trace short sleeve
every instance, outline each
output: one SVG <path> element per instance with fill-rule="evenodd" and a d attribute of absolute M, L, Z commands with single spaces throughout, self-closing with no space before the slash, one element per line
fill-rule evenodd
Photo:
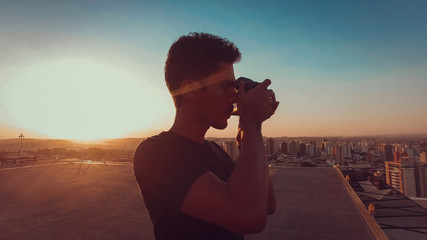
<path fill-rule="evenodd" d="M 188 191 L 194 182 L 207 170 L 198 163 L 197 156 L 189 154 L 183 149 L 178 147 L 173 147 L 149 139 L 139 145 L 135 153 L 134 160 L 134 172 L 144 198 L 148 198 L 152 201 L 159 201 L 172 208 L 179 211 L 183 201 Z"/>

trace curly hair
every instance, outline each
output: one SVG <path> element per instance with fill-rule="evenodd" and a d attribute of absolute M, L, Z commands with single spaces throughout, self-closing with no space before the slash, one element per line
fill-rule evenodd
<path fill-rule="evenodd" d="M 181 37 L 173 43 L 169 50 L 167 59 L 165 65 L 165 78 L 167 86 L 172 95 L 176 107 L 180 107 L 181 103 L 181 96 L 175 92 L 180 88 L 182 82 L 187 79 L 198 81 L 209 76 L 218 70 L 220 62 L 235 63 L 241 60 L 241 54 L 236 46 L 231 42 L 224 38 L 214 35 L 206 33 L 190 33 Z"/>

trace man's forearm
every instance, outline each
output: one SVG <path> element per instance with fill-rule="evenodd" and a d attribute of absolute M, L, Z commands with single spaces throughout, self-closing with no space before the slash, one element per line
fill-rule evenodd
<path fill-rule="evenodd" d="M 259 218 L 265 218 L 267 213 L 269 185 L 268 166 L 266 161 L 264 144 L 261 132 L 261 126 L 249 125 L 251 126 L 241 126 L 240 160 L 237 164 L 232 174 L 229 179 L 228 184 L 231 192 L 239 201 L 243 211 L 247 211 L 255 216 Z"/>

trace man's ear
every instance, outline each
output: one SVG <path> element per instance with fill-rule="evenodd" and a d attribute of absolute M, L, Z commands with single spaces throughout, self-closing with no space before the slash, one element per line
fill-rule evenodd
<path fill-rule="evenodd" d="M 200 88 L 200 83 L 196 81 L 192 80 L 184 80 L 181 84 L 181 93 L 183 97 L 188 99 L 191 100 L 196 100 L 196 98 L 198 91 Z"/>

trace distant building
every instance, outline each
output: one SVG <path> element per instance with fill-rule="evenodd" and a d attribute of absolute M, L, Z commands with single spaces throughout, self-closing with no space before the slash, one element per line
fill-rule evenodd
<path fill-rule="evenodd" d="M 325 143 L 324 141 L 325 151 L 327 155 L 331 155 L 335 153 L 333 153 L 334 149 L 333 151 L 334 145 L 330 142 L 326 141 Z"/>
<path fill-rule="evenodd" d="M 286 141 L 282 141 L 280 144 L 280 148 L 282 153 L 285 154 L 289 154 L 288 147 L 288 143 Z"/>
<path fill-rule="evenodd" d="M 363 152 L 367 153 L 369 151 L 368 148 L 368 144 L 367 140 L 362 140 L 360 143 L 360 149 L 361 147 L 360 151 Z"/>
<path fill-rule="evenodd" d="M 420 166 L 418 170 L 419 175 L 418 180 L 419 178 L 419 192 L 418 197 L 425 198 L 427 198 L 427 164 L 423 164 L 425 165 Z"/>
<path fill-rule="evenodd" d="M 301 141 L 298 146 L 297 156 L 298 155 L 306 155 L 306 143 Z"/>
<path fill-rule="evenodd" d="M 403 194 L 409 197 L 415 197 L 417 196 L 415 176 L 415 168 L 407 165 L 400 162 L 386 162 L 385 168 L 386 174 L 386 183 L 402 193 Z"/>
<path fill-rule="evenodd" d="M 395 162 L 387 161 L 385 166 L 386 176 L 386 183 L 394 188 L 399 191 L 403 193 L 402 177 L 401 168 L 401 163 Z"/>
<path fill-rule="evenodd" d="M 381 144 L 379 149 L 380 155 L 380 159 L 382 162 L 391 161 L 389 162 L 393 161 L 393 149 L 392 145 L 390 145 L 383 143 L 385 144 Z"/>
<path fill-rule="evenodd" d="M 411 167 L 402 167 L 402 178 L 403 194 L 408 197 L 416 197 L 417 195 L 416 191 L 415 176 L 415 168 Z"/>
<path fill-rule="evenodd" d="M 343 154 L 344 158 L 350 158 L 352 157 L 351 152 L 351 147 L 349 143 L 343 142 L 345 143 L 342 143 Z"/>
<path fill-rule="evenodd" d="M 420 155 L 420 162 L 427 163 L 427 156 L 426 152 L 421 152 Z"/>
<path fill-rule="evenodd" d="M 321 147 L 321 151 L 324 152 L 326 151 L 326 139 L 322 139 Z"/>
<path fill-rule="evenodd" d="M 314 143 L 310 142 L 311 143 L 307 143 L 306 146 L 306 154 L 310 156 L 314 156 L 315 154 L 315 147 Z"/>
<path fill-rule="evenodd" d="M 371 164 L 369 163 L 351 163 L 348 165 L 352 168 L 359 169 L 367 169 L 371 168 Z"/>
<path fill-rule="evenodd" d="M 288 146 L 289 154 L 290 155 L 297 155 L 298 145 L 297 147 L 297 142 L 295 141 L 291 141 Z"/>
<path fill-rule="evenodd" d="M 406 146 L 401 150 L 403 151 L 402 154 L 405 153 L 406 153 L 407 156 L 411 158 L 414 157 L 414 149 L 408 146 Z"/>
<path fill-rule="evenodd" d="M 3 164 L 22 164 L 38 162 L 35 156 L 27 153 L 26 152 L 22 152 L 20 151 L 19 153 L 15 153 L 11 154 L 5 156 L 0 159 L 0 165 Z"/>
<path fill-rule="evenodd" d="M 237 147 L 237 143 L 234 141 L 226 141 L 228 142 L 223 142 L 223 148 L 225 152 L 227 152 L 232 160 L 235 161 L 237 160 L 239 156 L 239 152 Z"/>
<path fill-rule="evenodd" d="M 401 162 L 400 159 L 400 154 L 398 150 L 397 149 L 394 153 L 394 161 L 397 162 Z"/>
<path fill-rule="evenodd" d="M 274 155 L 276 153 L 275 148 L 275 142 L 274 138 L 267 138 L 266 141 L 265 146 L 266 150 L 266 154 L 272 156 L 270 155 Z"/>
<path fill-rule="evenodd" d="M 344 165 L 344 151 L 342 146 L 341 145 L 337 145 L 335 149 L 336 153 L 335 154 L 336 159 L 335 157 L 336 162 L 340 164 L 340 165 Z"/>
<path fill-rule="evenodd" d="M 420 160 L 415 162 L 414 167 L 415 165 L 415 177 L 416 185 L 417 197 L 426 198 L 427 198 L 427 163 L 426 152 L 421 152 L 420 155 Z"/>

